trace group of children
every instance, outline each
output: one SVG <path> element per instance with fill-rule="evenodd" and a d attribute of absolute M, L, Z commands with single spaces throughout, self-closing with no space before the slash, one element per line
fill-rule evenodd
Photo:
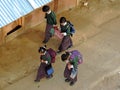
<path fill-rule="evenodd" d="M 40 63 L 41 61 L 37 74 L 37 78 L 36 76 L 35 82 L 39 82 L 43 77 L 50 78 L 54 77 L 53 76 L 53 72 L 55 71 L 51 70 L 49 74 L 48 74 L 47 70 L 48 72 L 48 67 L 51 67 L 52 69 L 52 60 L 55 59 L 56 53 L 60 53 L 60 52 L 64 51 L 73 46 L 72 40 L 71 38 L 72 34 L 70 30 L 70 25 L 69 21 L 67 21 L 65 17 L 61 17 L 59 21 L 60 23 L 60 31 L 62 35 L 63 33 L 63 37 L 57 52 L 49 52 L 46 46 L 44 46 L 40 47 L 38 51 L 40 54 Z M 61 55 L 61 60 L 66 62 L 66 66 L 64 72 L 65 82 L 70 82 L 70 86 L 74 85 L 74 84 L 77 80 L 78 67 L 79 61 L 82 61 L 82 56 L 79 51 L 75 50 L 71 51 L 67 51 Z M 45 16 L 47 24 L 46 26 L 45 33 L 45 37 L 43 41 L 44 44 L 46 44 L 53 35 L 53 28 L 57 26 L 56 16 L 54 12 L 52 10 L 51 11 L 49 6 L 45 5 L 44 7 L 43 5 L 42 11 L 45 12 Z"/>
<path fill-rule="evenodd" d="M 57 53 L 59 53 L 63 51 L 68 49 L 69 48 L 73 46 L 71 38 L 70 25 L 68 21 L 67 21 L 65 17 L 61 17 L 59 21 L 60 22 L 60 26 L 61 34 L 63 34 L 63 37 L 60 45 L 58 49 Z M 54 30 L 53 32 L 54 27 L 58 26 L 57 25 L 57 22 L 55 13 L 51 10 L 50 11 L 50 7 L 46 5 L 45 6 L 44 5 L 42 9 L 43 11 L 44 13 L 45 11 L 46 24 L 47 22 L 45 32 L 45 36 L 43 42 L 44 43 L 46 44 L 53 35 Z"/>

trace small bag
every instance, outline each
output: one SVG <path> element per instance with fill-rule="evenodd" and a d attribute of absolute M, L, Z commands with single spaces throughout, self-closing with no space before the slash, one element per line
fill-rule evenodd
<path fill-rule="evenodd" d="M 76 76 L 77 74 L 77 70 L 76 72 L 73 68 L 70 76 L 73 80 Z"/>
<path fill-rule="evenodd" d="M 49 65 L 45 68 L 46 70 L 46 72 L 48 76 L 52 74 L 53 74 L 54 70 L 52 67 L 51 63 L 50 65 Z"/>
<path fill-rule="evenodd" d="M 55 34 L 59 39 L 62 39 L 64 37 L 62 33 L 60 31 L 57 26 L 55 28 L 54 26 Z"/>
<path fill-rule="evenodd" d="M 55 32 L 54 29 L 55 28 L 51 28 L 49 32 L 50 32 L 51 36 L 53 36 Z"/>

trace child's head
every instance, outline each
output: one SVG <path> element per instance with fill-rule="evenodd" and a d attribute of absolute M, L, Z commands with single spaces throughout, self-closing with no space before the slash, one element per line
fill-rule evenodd
<path fill-rule="evenodd" d="M 40 47 L 38 51 L 41 55 L 45 53 L 46 52 L 46 48 L 44 47 Z"/>
<path fill-rule="evenodd" d="M 61 17 L 60 19 L 60 23 L 65 23 L 66 22 L 66 18 L 65 17 Z"/>
<path fill-rule="evenodd" d="M 70 55 L 70 53 L 68 52 L 65 53 L 61 55 L 61 60 L 64 61 L 68 60 L 68 59 Z"/>
<path fill-rule="evenodd" d="M 66 21 L 67 21 L 65 17 L 61 17 L 59 22 L 60 22 L 61 25 L 65 25 Z"/>
<path fill-rule="evenodd" d="M 44 12 L 48 12 L 50 9 L 51 8 L 47 5 L 44 5 L 42 8 L 43 13 Z"/>

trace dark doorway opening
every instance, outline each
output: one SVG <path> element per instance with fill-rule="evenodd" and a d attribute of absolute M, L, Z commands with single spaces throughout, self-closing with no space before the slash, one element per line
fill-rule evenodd
<path fill-rule="evenodd" d="M 7 33 L 7 35 L 8 35 L 18 30 L 22 27 L 21 25 L 17 25 L 17 26 Z"/>

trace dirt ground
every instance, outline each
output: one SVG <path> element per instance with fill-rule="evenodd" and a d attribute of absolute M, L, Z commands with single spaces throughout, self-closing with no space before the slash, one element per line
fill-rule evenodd
<path fill-rule="evenodd" d="M 62 16 L 66 16 L 69 20 L 73 22 L 76 30 L 76 32 L 73 38 L 72 38 L 74 46 L 74 47 L 70 49 L 76 49 L 80 50 L 83 54 L 85 59 L 84 64 L 80 66 L 79 70 L 79 74 L 81 74 L 77 77 L 81 80 L 73 87 L 71 88 L 67 86 L 69 85 L 64 84 L 64 80 L 60 78 L 64 77 L 60 74 L 63 72 L 64 66 L 63 62 L 60 61 L 60 55 L 57 56 L 57 61 L 54 65 L 55 69 L 55 77 L 47 82 L 45 78 L 43 81 L 37 84 L 33 83 L 36 73 L 37 69 L 39 65 L 39 55 L 37 49 L 38 51 L 39 46 L 43 45 L 42 42 L 44 35 L 45 22 L 44 22 L 39 25 L 28 30 L 23 34 L 19 36 L 13 40 L 0 47 L 0 90 L 41 90 L 39 89 L 49 90 L 50 87 L 51 89 L 51 82 L 53 81 L 57 81 L 52 83 L 52 85 L 59 84 L 54 87 L 52 87 L 52 90 L 86 90 L 120 90 L 120 73 L 119 75 L 120 67 L 120 50 L 119 46 L 120 44 L 119 40 L 120 28 L 120 1 L 118 0 L 105 0 L 107 1 L 102 0 L 99 3 L 98 0 L 97 0 L 91 1 L 89 4 L 89 9 L 84 7 L 81 8 L 80 6 L 61 13 L 57 15 L 57 19 Z M 48 43 L 47 46 L 57 50 L 58 47 L 60 43 L 60 41 L 57 37 L 53 37 Z M 45 86 L 47 83 L 47 87 Z M 111 1 L 113 2 L 108 2 Z M 61 86 L 58 85 L 60 84 Z"/>
<path fill-rule="evenodd" d="M 101 80 L 101 81 L 94 86 L 95 87 L 90 90 L 120 90 L 120 71 L 119 73 L 120 69 L 119 71 L 115 71 L 109 74 L 108 73 L 108 77 L 107 75 L 102 79 Z"/>

